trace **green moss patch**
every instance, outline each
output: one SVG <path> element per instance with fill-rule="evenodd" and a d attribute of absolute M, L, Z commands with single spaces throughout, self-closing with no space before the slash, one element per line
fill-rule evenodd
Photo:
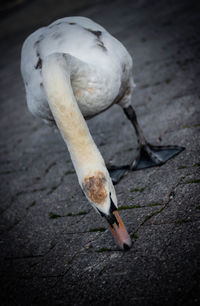
<path fill-rule="evenodd" d="M 190 166 L 179 166 L 178 169 L 183 169 L 191 167 L 200 167 L 200 162 L 196 163 L 194 165 Z"/>
<path fill-rule="evenodd" d="M 45 187 L 44 187 L 37 189 L 33 189 L 32 192 L 44 191 L 48 188 Z"/>
<path fill-rule="evenodd" d="M 28 210 L 32 207 L 36 205 L 36 201 L 34 201 L 25 209 Z"/>
<path fill-rule="evenodd" d="M 131 205 L 129 206 L 122 206 L 118 207 L 118 210 L 127 210 L 137 208 L 141 208 L 141 206 L 139 205 Z"/>
<path fill-rule="evenodd" d="M 0 173 L 0 175 L 4 175 L 11 174 L 13 172 L 8 170 L 6 171 L 4 171 Z"/>
<path fill-rule="evenodd" d="M 137 238 L 138 240 L 138 236 L 137 233 L 133 233 L 129 236 L 131 236 L 131 238 L 136 240 Z"/>
<path fill-rule="evenodd" d="M 66 175 L 70 175 L 75 173 L 75 171 L 67 171 L 63 174 Z"/>
<path fill-rule="evenodd" d="M 46 174 L 49 172 L 52 167 L 56 165 L 56 162 L 52 162 L 54 163 L 51 163 L 47 169 L 45 171 Z"/>
<path fill-rule="evenodd" d="M 107 252 L 111 252 L 112 250 L 113 249 L 105 248 L 101 248 L 99 249 L 94 252 L 100 253 Z"/>
<path fill-rule="evenodd" d="M 165 80 L 165 83 L 168 84 L 171 82 L 171 78 L 170 80 L 169 78 Z"/>
<path fill-rule="evenodd" d="M 58 187 L 59 186 L 52 186 L 51 189 L 47 194 L 48 195 L 54 192 Z"/>
<path fill-rule="evenodd" d="M 197 124 L 189 125 L 188 125 L 183 126 L 183 128 L 187 129 L 186 128 L 200 127 L 200 123 Z"/>
<path fill-rule="evenodd" d="M 141 188 L 135 188 L 130 190 L 130 192 L 133 192 L 131 193 L 136 192 L 142 192 L 147 188 L 145 187 Z"/>
<path fill-rule="evenodd" d="M 149 215 L 146 216 L 143 223 L 144 223 L 150 219 L 154 216 L 158 215 L 162 210 L 162 209 L 158 211 L 156 211 L 154 212 Z"/>
<path fill-rule="evenodd" d="M 55 242 L 51 242 L 50 249 L 53 249 L 56 245 L 56 243 Z"/>
<path fill-rule="evenodd" d="M 178 169 L 183 169 L 187 168 L 187 166 L 179 166 Z"/>
<path fill-rule="evenodd" d="M 50 219 L 54 219 L 62 217 L 61 215 L 51 212 L 49 212 L 49 217 Z"/>
<path fill-rule="evenodd" d="M 151 207 L 163 205 L 161 204 L 163 203 L 157 202 L 153 203 L 151 203 L 147 204 L 147 207 Z"/>
<path fill-rule="evenodd" d="M 200 179 L 194 179 L 181 183 L 183 184 L 187 184 L 200 183 Z"/>
<path fill-rule="evenodd" d="M 71 213 L 67 213 L 66 215 L 61 215 L 53 212 L 49 212 L 49 218 L 52 219 L 60 218 L 69 217 L 73 217 L 80 216 L 88 214 L 89 213 L 85 211 L 81 211 L 75 214 Z"/>
<path fill-rule="evenodd" d="M 75 215 L 78 216 L 89 214 L 87 213 L 89 212 L 81 211 L 80 211 L 80 212 Z"/>
<path fill-rule="evenodd" d="M 67 217 L 71 217 L 80 216 L 88 214 L 88 212 L 82 211 L 79 212 L 75 214 L 71 213 L 67 213 L 66 215 Z M 64 216 L 63 215 L 63 217 L 64 217 Z"/>

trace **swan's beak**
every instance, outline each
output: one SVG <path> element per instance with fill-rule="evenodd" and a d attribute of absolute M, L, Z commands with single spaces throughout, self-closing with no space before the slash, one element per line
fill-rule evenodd
<path fill-rule="evenodd" d="M 123 250 L 128 250 L 130 249 L 132 244 L 131 239 L 122 220 L 119 215 L 118 211 L 116 210 L 115 210 L 111 212 L 110 213 L 108 216 L 105 216 L 108 222 L 110 230 L 113 235 L 117 245 Z"/>

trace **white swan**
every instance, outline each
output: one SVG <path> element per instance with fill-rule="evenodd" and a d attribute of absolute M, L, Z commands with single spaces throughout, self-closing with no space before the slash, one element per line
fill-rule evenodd
<path fill-rule="evenodd" d="M 118 103 L 124 110 L 128 118 L 135 127 L 142 153 L 137 160 L 132 164 L 132 168 L 143 168 L 149 166 L 161 164 L 173 155 L 178 153 L 177 147 L 170 147 L 161 148 L 148 145 L 137 122 L 136 116 L 131 104 L 131 97 L 134 86 L 132 74 L 132 60 L 128 52 L 121 43 L 108 33 L 104 28 L 87 18 L 81 17 L 69 17 L 58 20 L 46 27 L 41 28 L 29 36 L 24 43 L 22 50 L 21 65 L 21 70 L 25 85 L 28 107 L 33 114 L 50 123 L 55 122 L 58 127 L 67 146 L 81 187 L 91 204 L 101 215 L 105 217 L 119 247 L 123 249 L 129 249 L 131 245 L 131 239 L 117 211 L 117 200 L 113 184 L 103 159 L 91 136 L 84 118 L 89 118 L 105 110 L 113 104 Z M 129 166 L 125 166 L 112 172 L 113 180 L 118 180 Z M 168 152 L 172 149 L 177 151 L 163 160 L 161 155 L 157 152 Z M 151 156 L 144 159 L 148 152 Z"/>

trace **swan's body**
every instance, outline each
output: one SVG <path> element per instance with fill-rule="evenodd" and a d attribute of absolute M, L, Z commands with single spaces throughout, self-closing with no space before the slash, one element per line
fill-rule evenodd
<path fill-rule="evenodd" d="M 50 110 L 43 84 L 43 77 L 41 73 L 42 64 L 45 58 L 51 54 L 60 53 L 70 55 L 71 67 L 71 84 L 73 92 L 81 112 L 85 118 L 89 118 L 103 111 L 109 107 L 114 103 L 121 103 L 123 106 L 131 104 L 131 93 L 133 86 L 132 71 L 132 60 L 129 54 L 122 44 L 112 36 L 102 27 L 87 18 L 81 17 L 69 17 L 58 20 L 47 27 L 41 28 L 28 37 L 24 44 L 22 51 L 22 59 L 21 68 L 26 88 L 28 107 L 33 114 L 51 122 L 55 120 Z"/>
<path fill-rule="evenodd" d="M 71 17 L 58 20 L 47 27 L 41 28 L 28 37 L 23 46 L 22 51 L 21 68 L 26 90 L 28 107 L 33 114 L 50 123 L 56 122 L 67 145 L 77 174 L 80 185 L 89 201 L 97 211 L 107 218 L 111 230 L 115 237 L 118 244 L 121 248 L 129 248 L 131 244 L 130 238 L 117 212 L 117 200 L 113 184 L 102 157 L 91 136 L 84 118 L 89 118 L 103 111 L 115 103 L 121 102 L 123 106 L 129 105 L 133 83 L 131 75 L 132 59 L 122 44 L 113 37 L 103 28 L 89 19 L 81 17 Z"/>
<path fill-rule="evenodd" d="M 109 108 L 112 104 L 117 103 L 123 108 L 125 113 L 134 126 L 137 135 L 141 153 L 132 165 L 115 169 L 112 179 L 117 181 L 127 169 L 138 169 L 162 164 L 183 149 L 176 147 L 157 147 L 148 145 L 138 124 L 136 115 L 131 105 L 131 97 L 134 86 L 132 74 L 132 60 L 128 52 L 123 45 L 108 33 L 103 27 L 84 17 L 71 17 L 58 20 L 47 27 L 41 28 L 28 37 L 24 44 L 22 49 L 21 70 L 25 85 L 28 107 L 33 114 L 50 123 L 56 123 L 66 143 L 79 180 L 80 185 L 86 196 L 95 209 L 106 218 L 118 245 L 123 249 L 131 248 L 131 240 L 117 211 L 117 200 L 113 184 L 103 159 L 91 136 L 84 118 L 89 118 Z"/>

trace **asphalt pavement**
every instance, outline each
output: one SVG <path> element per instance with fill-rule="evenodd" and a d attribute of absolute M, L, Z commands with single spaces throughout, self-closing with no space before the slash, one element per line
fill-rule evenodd
<path fill-rule="evenodd" d="M 41 305 L 56 306 L 96 305 L 123 306 L 152 306 L 157 305 L 184 306 L 200 304 L 199 234 L 200 226 L 200 78 L 200 17 L 197 1 L 157 1 L 153 0 L 117 1 L 74 1 L 36 0 L 25 2 L 11 9 L 1 10 L 0 31 L 1 46 L 0 51 L 0 179 L 1 183 L 0 196 L 0 293 L 2 306 L 37 306 Z M 20 73 L 20 55 L 22 43 L 28 35 L 39 27 L 47 24 L 58 18 L 75 15 L 86 16 L 103 25 L 107 30 L 124 44 L 133 57 L 134 65 L 133 72 L 136 86 L 132 102 L 137 112 L 139 121 L 149 142 L 160 145 L 180 145 L 187 149 L 169 161 L 165 165 L 138 171 L 131 171 L 115 186 L 119 204 L 120 214 L 133 240 L 133 245 L 130 251 L 122 252 L 116 246 L 104 220 L 92 208 L 81 191 L 66 147 L 59 133 L 32 116 L 27 109 L 24 88 Z M 137 143 L 135 133 L 119 107 L 116 105 L 87 122 L 91 133 L 107 164 L 123 164 L 131 160 L 136 153 Z"/>

